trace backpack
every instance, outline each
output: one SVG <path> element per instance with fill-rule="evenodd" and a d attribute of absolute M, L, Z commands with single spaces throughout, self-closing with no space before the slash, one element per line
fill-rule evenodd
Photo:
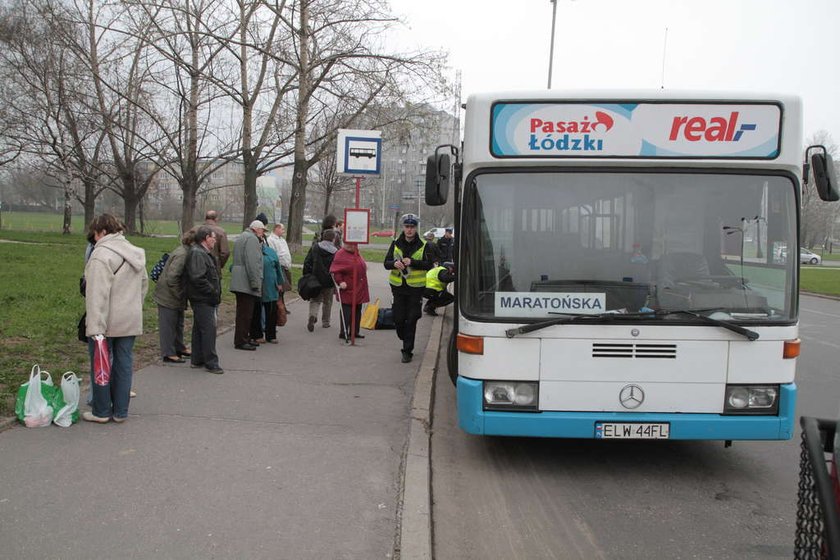
<path fill-rule="evenodd" d="M 151 279 L 155 282 L 157 282 L 162 273 L 166 263 L 169 257 L 169 253 L 164 253 L 161 257 L 159 261 L 153 266 L 149 275 Z"/>

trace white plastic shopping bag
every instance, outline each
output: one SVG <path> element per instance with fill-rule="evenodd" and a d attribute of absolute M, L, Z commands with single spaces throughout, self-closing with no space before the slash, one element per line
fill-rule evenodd
<path fill-rule="evenodd" d="M 45 427 L 51 424 L 53 416 L 53 410 L 46 398 L 42 395 L 42 373 L 46 375 L 43 381 L 48 385 L 52 385 L 52 380 L 50 375 L 47 371 L 42 372 L 36 363 L 32 368 L 26 392 L 24 404 L 24 424 L 28 427 Z"/>
<path fill-rule="evenodd" d="M 80 395 L 80 379 L 73 371 L 68 371 L 62 375 L 61 390 L 65 404 L 56 414 L 52 422 L 61 427 L 68 427 L 74 422 L 79 420 L 78 407 Z"/>

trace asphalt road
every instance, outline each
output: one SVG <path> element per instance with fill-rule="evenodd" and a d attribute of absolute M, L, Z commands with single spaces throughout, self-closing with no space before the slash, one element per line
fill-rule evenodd
<path fill-rule="evenodd" d="M 721 442 L 610 442 L 468 436 L 457 427 L 453 388 L 443 367 L 438 373 L 431 453 L 434 547 L 436 560 L 505 559 L 694 559 L 757 559 L 792 558 L 793 551 L 799 459 L 799 433 L 788 442 L 737 442 L 727 450 Z M 806 296 L 801 299 L 801 335 L 803 347 L 797 380 L 800 390 L 797 414 L 835 418 L 840 410 L 840 367 L 836 358 L 839 349 L 840 302 Z"/>

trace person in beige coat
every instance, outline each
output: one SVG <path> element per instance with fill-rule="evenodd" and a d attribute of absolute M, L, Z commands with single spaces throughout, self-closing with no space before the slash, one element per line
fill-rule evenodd
<path fill-rule="evenodd" d="M 127 418 L 133 371 L 133 347 L 136 336 L 142 334 L 143 320 L 143 303 L 148 287 L 148 280 L 144 250 L 133 245 L 124 238 L 122 224 L 112 215 L 104 214 L 91 221 L 89 231 L 96 243 L 85 268 L 86 290 L 86 333 L 90 340 L 92 400 L 92 411 L 83 413 L 83 419 L 92 422 L 105 423 L 112 419 L 116 422 L 122 422 Z M 109 382 L 103 386 L 95 384 L 93 377 L 93 345 L 96 337 L 103 337 L 107 340 L 111 358 L 111 374 Z"/>

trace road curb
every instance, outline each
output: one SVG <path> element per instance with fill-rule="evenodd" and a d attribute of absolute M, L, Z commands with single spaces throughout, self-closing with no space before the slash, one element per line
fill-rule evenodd
<path fill-rule="evenodd" d="M 816 293 L 810 292 L 800 291 L 800 294 L 819 298 L 828 299 L 836 301 L 840 301 L 840 297 L 832 295 L 826 294 Z"/>
<path fill-rule="evenodd" d="M 400 522 L 398 546 L 400 560 L 432 560 L 431 513 L 430 430 L 435 371 L 438 358 L 443 322 L 443 314 L 434 319 L 429 338 L 415 382 L 412 402 L 408 445 L 404 462 L 400 506 L 401 510 L 398 515 Z"/>

